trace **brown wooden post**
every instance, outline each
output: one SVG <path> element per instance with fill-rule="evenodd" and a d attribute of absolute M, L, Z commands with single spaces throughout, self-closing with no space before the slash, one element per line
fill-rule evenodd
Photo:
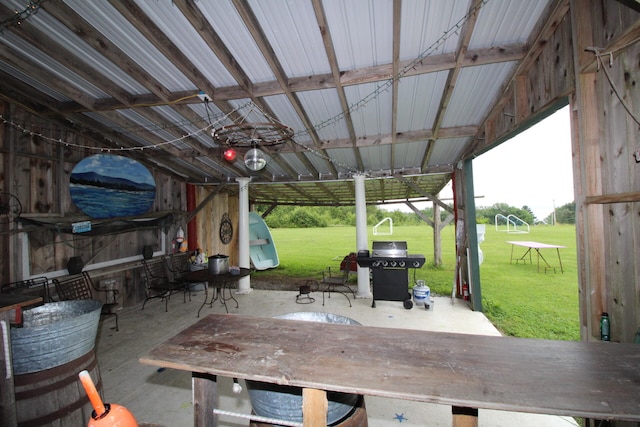
<path fill-rule="evenodd" d="M 214 410 L 218 405 L 219 398 L 217 390 L 217 377 L 213 375 L 192 372 L 192 376 L 194 423 L 194 427 L 216 427 L 218 424 L 218 415 L 214 414 Z"/>
<path fill-rule="evenodd" d="M 303 388 L 303 406 L 302 410 L 303 414 L 303 427 L 325 427 L 327 424 L 328 401 L 326 391 L 322 390 L 307 388 Z"/>
<path fill-rule="evenodd" d="M 473 408 L 453 406 L 452 409 L 452 427 L 478 427 L 478 408 Z"/>
<path fill-rule="evenodd" d="M 600 313 L 607 311 L 606 302 L 607 277 L 605 256 L 607 252 L 605 246 L 603 224 L 605 220 L 602 206 L 585 204 L 585 196 L 602 195 L 602 156 L 607 155 L 602 151 L 599 128 L 601 124 L 597 101 L 597 81 L 598 77 L 596 72 L 583 73 L 581 64 L 590 61 L 593 54 L 585 51 L 586 47 L 594 45 L 592 30 L 594 20 L 591 16 L 593 9 L 589 1 L 573 0 L 571 6 L 572 29 L 574 40 L 574 56 L 576 75 L 576 102 L 577 118 L 577 134 L 572 135 L 574 140 L 573 149 L 579 163 L 574 165 L 574 184 L 576 188 L 576 218 L 579 222 L 576 227 L 578 246 L 584 248 L 584 255 L 579 272 L 581 335 L 583 340 L 599 339 L 598 324 Z"/>

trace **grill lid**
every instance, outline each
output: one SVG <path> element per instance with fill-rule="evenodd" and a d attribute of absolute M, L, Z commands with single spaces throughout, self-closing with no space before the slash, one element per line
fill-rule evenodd
<path fill-rule="evenodd" d="M 387 257 L 391 258 L 406 257 L 408 256 L 407 244 L 406 241 L 374 241 L 372 245 L 372 257 Z"/>

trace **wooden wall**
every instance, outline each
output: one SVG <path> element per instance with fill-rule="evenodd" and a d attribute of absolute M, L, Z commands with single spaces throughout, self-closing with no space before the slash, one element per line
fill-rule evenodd
<path fill-rule="evenodd" d="M 584 340 L 599 339 L 599 319 L 602 312 L 609 312 L 611 319 L 611 336 L 613 341 L 631 342 L 640 322 L 640 172 L 640 165 L 633 153 L 640 148 L 639 122 L 640 114 L 640 92 L 637 86 L 640 81 L 640 45 L 637 41 L 640 34 L 640 14 L 618 2 L 603 2 L 572 0 L 573 37 L 576 56 L 577 96 L 572 100 L 573 142 L 575 172 L 578 244 L 580 251 L 580 294 L 582 335 Z M 592 47 L 602 51 L 604 63 L 598 64 Z"/>
<path fill-rule="evenodd" d="M 0 175 L 0 189 L 17 196 L 22 205 L 22 217 L 50 224 L 44 227 L 22 223 L 0 224 L 0 250 L 5 260 L 0 265 L 0 283 L 21 280 L 30 276 L 44 276 L 53 277 L 67 274 L 66 265 L 71 256 L 80 256 L 96 282 L 109 278 L 116 278 L 125 298 L 125 306 L 138 304 L 144 297 L 140 263 L 131 263 L 131 259 L 141 259 L 143 245 L 152 245 L 155 251 L 161 251 L 164 246 L 169 254 L 169 245 L 186 210 L 186 184 L 159 172 L 150 161 L 145 164 L 154 177 L 156 184 L 156 199 L 148 216 L 161 216 L 171 212 L 174 220 L 163 227 L 95 236 L 63 233 L 60 226 L 87 219 L 72 202 L 68 186 L 70 173 L 81 159 L 99 152 L 86 147 L 97 146 L 98 142 L 13 105 L 0 104 L 0 112 L 7 123 L 0 127 L 2 173 Z M 95 267 L 114 264 L 108 267 Z"/>
<path fill-rule="evenodd" d="M 602 312 L 610 313 L 613 341 L 630 342 L 640 324 L 640 194 L 640 164 L 634 155 L 640 148 L 640 42 L 640 13 L 622 2 L 586 0 L 559 0 L 552 3 L 548 11 L 551 19 L 538 38 L 527 42 L 540 50 L 538 55 L 522 64 L 514 78 L 505 89 L 506 102 L 496 105 L 484 124 L 484 130 L 474 146 L 483 152 L 509 139 L 568 103 L 571 107 L 573 163 L 577 230 L 581 330 L 582 340 L 599 340 L 599 319 Z M 593 51 L 594 46 L 606 55 L 605 63 L 598 66 Z M 616 95 L 616 90 L 628 109 Z"/>
<path fill-rule="evenodd" d="M 220 254 L 229 256 L 230 265 L 238 265 L 238 208 L 239 204 L 237 196 L 234 197 L 222 192 L 215 195 L 210 201 L 206 203 L 198 213 L 196 218 L 198 239 L 198 246 L 206 251 L 208 255 L 213 255 Z M 231 242 L 224 244 L 220 239 L 220 225 L 225 212 L 230 217 L 233 228 L 233 236 Z M 215 187 L 205 186 L 196 187 L 196 202 L 198 206 L 215 190 Z"/>

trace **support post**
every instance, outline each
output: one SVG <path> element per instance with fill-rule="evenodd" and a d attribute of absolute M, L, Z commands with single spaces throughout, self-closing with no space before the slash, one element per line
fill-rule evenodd
<path fill-rule="evenodd" d="M 368 250 L 367 219 L 366 211 L 365 178 L 361 173 L 354 176 L 355 185 L 356 237 L 356 250 Z M 357 298 L 371 298 L 370 285 L 370 276 L 368 267 L 362 267 L 358 265 L 357 270 Z"/>
<path fill-rule="evenodd" d="M 303 414 L 303 427 L 325 427 L 327 424 L 328 400 L 326 391 L 317 389 L 303 388 L 303 406 L 302 410 Z"/>
<path fill-rule="evenodd" d="M 218 424 L 218 415 L 213 412 L 218 406 L 219 397 L 217 387 L 217 377 L 214 375 L 192 372 L 192 379 L 193 400 L 194 416 L 194 426 L 199 427 L 216 427 Z"/>
<path fill-rule="evenodd" d="M 249 230 L 249 186 L 250 178 L 240 177 L 235 179 L 239 184 L 239 224 L 238 228 L 239 252 L 239 267 L 244 268 L 250 268 L 250 253 Z M 239 279 L 237 293 L 240 294 L 247 294 L 252 292 L 249 275 Z"/>
<path fill-rule="evenodd" d="M 478 427 L 478 408 L 473 408 L 453 406 L 452 409 L 452 427 Z"/>

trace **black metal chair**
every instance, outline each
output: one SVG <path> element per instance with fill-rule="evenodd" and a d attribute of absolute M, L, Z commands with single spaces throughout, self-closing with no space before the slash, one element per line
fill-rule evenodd
<path fill-rule="evenodd" d="M 351 300 L 347 293 L 351 293 L 355 300 L 355 293 L 348 284 L 350 270 L 347 265 L 347 268 L 340 270 L 332 269 L 331 267 L 327 267 L 322 273 L 322 279 L 320 283 L 321 285 L 325 285 L 323 288 L 323 307 L 325 303 L 325 293 L 327 293 L 329 299 L 332 293 L 339 293 L 346 297 L 350 307 L 352 307 Z"/>
<path fill-rule="evenodd" d="M 52 301 L 49 290 L 49 281 L 47 277 L 37 277 L 34 278 L 3 284 L 0 289 L 0 293 L 7 294 L 33 296 L 41 297 L 44 303 L 50 302 Z"/>
<path fill-rule="evenodd" d="M 119 304 L 117 301 L 118 290 L 114 289 L 100 288 L 95 286 L 90 276 L 87 272 L 82 272 L 81 274 L 59 278 L 54 278 L 53 281 L 58 299 L 62 301 L 93 299 L 93 291 L 104 293 L 101 315 L 106 316 L 115 316 L 115 330 L 119 332 L 118 315 L 116 311 L 119 309 Z"/>
<path fill-rule="evenodd" d="M 156 259 L 142 260 L 144 271 L 144 279 L 146 294 L 146 298 L 142 306 L 143 311 L 147 301 L 158 298 L 165 301 L 165 311 L 168 311 L 168 301 L 171 295 L 176 292 L 182 291 L 184 295 L 184 302 L 186 302 L 186 295 L 189 291 L 189 283 L 169 275 L 169 268 L 166 258 L 162 257 Z"/>
<path fill-rule="evenodd" d="M 163 257 L 167 260 L 167 265 L 173 280 L 176 281 L 180 280 L 186 273 L 190 272 L 190 262 L 189 260 L 190 254 L 186 252 L 181 252 L 179 253 L 171 254 L 169 257 Z"/>

